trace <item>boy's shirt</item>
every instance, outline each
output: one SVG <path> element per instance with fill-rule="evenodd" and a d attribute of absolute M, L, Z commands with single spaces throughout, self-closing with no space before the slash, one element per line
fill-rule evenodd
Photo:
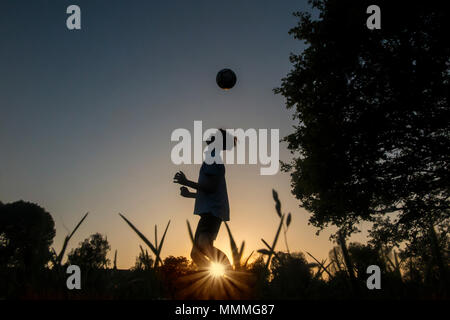
<path fill-rule="evenodd" d="M 208 212 L 224 221 L 229 221 L 229 206 L 225 176 L 225 166 L 222 164 L 218 164 L 214 163 L 209 165 L 205 163 L 203 163 L 200 170 L 198 182 L 200 184 L 204 183 L 212 176 L 218 179 L 218 185 L 216 191 L 212 193 L 207 193 L 198 189 L 194 208 L 194 214 L 200 215 Z"/>

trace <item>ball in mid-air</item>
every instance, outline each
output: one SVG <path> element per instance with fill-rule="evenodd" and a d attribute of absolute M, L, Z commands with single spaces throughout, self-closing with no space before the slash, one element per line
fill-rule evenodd
<path fill-rule="evenodd" d="M 229 89 L 233 88 L 236 83 L 236 74 L 230 69 L 221 69 L 223 70 L 219 71 L 216 77 L 216 82 L 219 87 L 225 90 L 229 90 Z"/>

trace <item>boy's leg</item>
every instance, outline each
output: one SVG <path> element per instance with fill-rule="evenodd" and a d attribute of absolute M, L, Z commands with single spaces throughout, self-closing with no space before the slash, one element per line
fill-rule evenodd
<path fill-rule="evenodd" d="M 191 257 L 194 262 L 198 267 L 202 268 L 206 268 L 208 267 L 210 263 L 206 256 L 199 247 L 198 245 L 194 244 L 194 245 L 191 252 Z"/>
<path fill-rule="evenodd" d="M 231 269 L 231 264 L 225 253 L 219 249 L 213 246 L 213 242 L 214 242 L 217 236 L 220 229 L 221 223 L 222 225 L 222 220 L 218 218 L 214 217 L 213 217 L 210 224 L 211 224 L 210 229 L 211 233 L 210 234 L 211 238 L 210 245 L 209 249 L 211 253 L 210 256 L 215 261 L 219 263 L 224 265 L 227 269 Z"/>
<path fill-rule="evenodd" d="M 209 234 L 206 233 L 199 235 L 198 240 L 195 244 L 191 252 L 191 257 L 198 267 L 202 268 L 206 268 L 210 266 L 211 261 L 220 263 L 224 265 L 227 269 L 231 269 L 231 264 L 225 253 L 220 250 L 212 245 L 212 241 Z"/>
<path fill-rule="evenodd" d="M 213 246 L 213 241 L 210 234 L 205 232 L 198 235 L 196 242 L 192 251 L 191 256 L 195 263 L 200 267 L 208 267 L 211 262 L 215 262 L 220 263 L 224 265 L 228 268 L 231 268 L 231 264 L 227 257 L 225 253 Z"/>
<path fill-rule="evenodd" d="M 213 242 L 216 238 L 221 224 L 221 220 L 208 214 L 202 215 L 196 229 L 194 241 L 194 246 L 191 252 L 191 257 L 196 264 L 200 267 L 209 267 L 211 260 L 225 265 L 227 268 L 231 268 L 231 264 L 226 255 L 220 250 L 213 246 Z"/>
<path fill-rule="evenodd" d="M 208 232 L 208 216 L 201 216 L 196 229 L 194 239 L 194 244 L 191 253 L 191 257 L 194 262 L 197 266 L 201 268 L 205 268 L 209 267 L 210 263 L 210 256 L 209 254 L 210 250 L 209 246 L 210 240 L 210 236 Z"/>

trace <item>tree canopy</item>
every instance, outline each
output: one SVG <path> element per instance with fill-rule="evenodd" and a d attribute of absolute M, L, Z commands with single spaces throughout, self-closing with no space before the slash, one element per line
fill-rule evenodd
<path fill-rule="evenodd" d="M 366 25 L 368 1 L 336 0 L 309 1 L 319 16 L 314 19 L 310 13 L 296 12 L 299 22 L 289 33 L 308 46 L 302 53 L 290 55 L 293 68 L 275 91 L 285 97 L 287 108 L 294 110 L 294 119 L 298 121 L 294 132 L 285 138 L 294 156 L 293 162 L 285 164 L 284 169 L 291 172 L 292 192 L 301 201 L 301 205 L 312 213 L 310 221 L 316 227 L 323 228 L 331 223 L 350 233 L 354 225 L 361 220 L 372 220 L 377 216 L 388 213 L 398 213 L 396 223 L 404 226 L 437 223 L 449 218 L 449 203 L 450 109 L 448 105 L 450 54 L 449 42 L 445 30 L 449 30 L 449 20 L 443 7 L 426 2 L 378 1 L 381 12 L 381 30 L 369 30 Z"/>
<path fill-rule="evenodd" d="M 55 234 L 55 227 L 53 219 L 50 214 L 41 207 L 33 203 L 21 201 L 0 205 L 0 265 L 11 267 L 39 269 L 45 266 L 51 257 L 50 246 L 53 242 Z"/>
<path fill-rule="evenodd" d="M 81 242 L 80 243 L 78 248 L 72 249 L 68 256 L 68 263 L 70 264 L 77 265 L 85 269 L 103 269 L 107 267 L 110 263 L 110 261 L 107 257 L 107 255 L 110 250 L 110 246 L 108 242 L 106 237 L 105 237 L 99 233 L 95 233 L 88 238 Z"/>

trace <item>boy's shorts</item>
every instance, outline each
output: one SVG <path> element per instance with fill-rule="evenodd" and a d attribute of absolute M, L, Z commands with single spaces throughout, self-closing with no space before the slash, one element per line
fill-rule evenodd
<path fill-rule="evenodd" d="M 196 243 L 198 238 L 201 233 L 205 234 L 206 233 L 208 234 L 211 241 L 215 240 L 219 231 L 222 220 L 219 218 L 209 213 L 205 213 L 200 215 L 201 217 L 198 223 L 197 228 L 195 232 L 194 240 Z"/>

